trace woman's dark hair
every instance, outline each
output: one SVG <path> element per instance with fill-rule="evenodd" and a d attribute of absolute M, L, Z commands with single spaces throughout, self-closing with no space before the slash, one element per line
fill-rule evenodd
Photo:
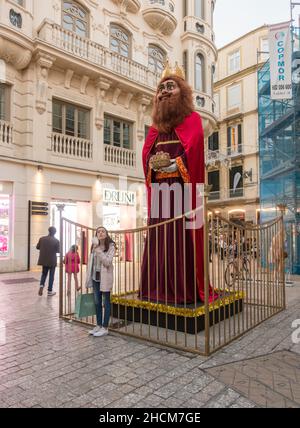
<path fill-rule="evenodd" d="M 76 245 L 72 245 L 71 248 L 71 252 L 76 253 L 78 250 L 78 246 Z"/>
<path fill-rule="evenodd" d="M 105 230 L 107 236 L 106 236 L 104 244 L 105 246 L 104 252 L 108 252 L 110 244 L 113 244 L 116 248 L 116 244 L 115 243 L 109 235 L 109 234 L 106 228 L 102 226 L 99 226 L 96 230 L 95 235 L 97 238 L 97 232 L 100 228 L 101 229 Z"/>

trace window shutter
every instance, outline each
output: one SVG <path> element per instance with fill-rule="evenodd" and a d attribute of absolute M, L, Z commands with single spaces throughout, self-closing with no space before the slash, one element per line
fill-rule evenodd
<path fill-rule="evenodd" d="M 242 124 L 239 124 L 238 127 L 238 142 L 239 150 L 243 142 L 242 141 Z"/>
<path fill-rule="evenodd" d="M 227 147 L 230 148 L 231 146 L 231 127 L 227 127 Z"/>

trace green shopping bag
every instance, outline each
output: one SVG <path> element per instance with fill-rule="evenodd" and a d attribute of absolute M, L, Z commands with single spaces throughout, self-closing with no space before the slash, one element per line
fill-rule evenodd
<path fill-rule="evenodd" d="M 75 307 L 75 316 L 78 318 L 82 318 L 90 316 L 96 315 L 96 308 L 94 300 L 94 295 L 95 294 L 92 293 L 88 294 L 81 294 L 77 296 Z"/>

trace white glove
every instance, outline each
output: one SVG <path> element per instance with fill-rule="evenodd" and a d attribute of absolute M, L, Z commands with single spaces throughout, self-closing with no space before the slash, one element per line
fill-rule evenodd
<path fill-rule="evenodd" d="M 161 172 L 170 173 L 176 172 L 178 169 L 177 162 L 176 164 L 176 159 L 172 159 L 174 160 L 170 160 L 171 164 L 170 166 L 166 167 L 160 169 Z"/>

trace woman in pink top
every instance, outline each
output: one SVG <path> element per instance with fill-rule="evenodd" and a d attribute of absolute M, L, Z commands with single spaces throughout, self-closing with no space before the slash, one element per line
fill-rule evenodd
<path fill-rule="evenodd" d="M 65 266 L 65 270 L 67 274 L 67 295 L 70 296 L 71 292 L 71 285 L 72 275 L 74 275 L 75 285 L 77 291 L 80 291 L 81 289 L 78 282 L 78 277 L 80 261 L 80 257 L 78 253 L 78 246 L 76 245 L 72 245 L 70 249 L 66 255 L 64 260 Z"/>

